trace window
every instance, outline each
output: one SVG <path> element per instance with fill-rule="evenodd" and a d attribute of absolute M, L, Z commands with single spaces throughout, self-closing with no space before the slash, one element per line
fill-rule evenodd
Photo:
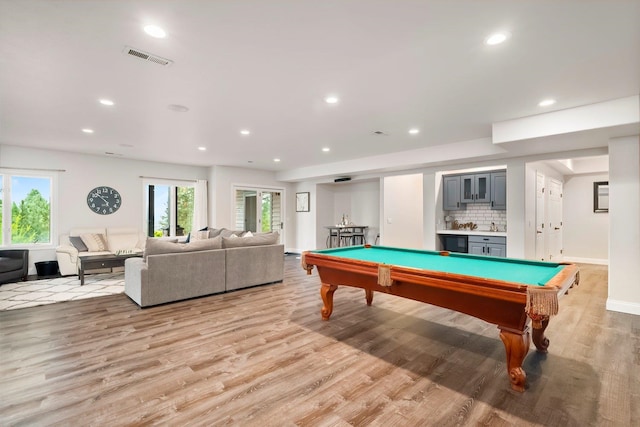
<path fill-rule="evenodd" d="M 145 188 L 147 211 L 147 235 L 151 237 L 168 237 L 187 236 L 192 230 L 194 209 L 194 185 L 182 183 L 178 185 L 170 183 L 156 182 L 145 183 Z"/>
<path fill-rule="evenodd" d="M 8 171 L 0 171 L 0 246 L 21 245 L 19 246 L 52 244 L 52 199 L 54 180 L 54 176 L 35 172 L 31 173 L 27 172 L 15 173 Z"/>

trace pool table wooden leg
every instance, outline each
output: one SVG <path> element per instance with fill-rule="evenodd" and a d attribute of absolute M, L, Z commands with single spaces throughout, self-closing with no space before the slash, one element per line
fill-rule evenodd
<path fill-rule="evenodd" d="M 373 290 L 367 289 L 365 289 L 366 302 L 368 306 L 370 306 L 372 305 L 373 295 Z"/>
<path fill-rule="evenodd" d="M 519 392 L 523 392 L 526 380 L 526 374 L 522 367 L 522 363 L 529 350 L 530 340 L 529 330 L 527 329 L 523 332 L 513 332 L 515 331 L 500 328 L 500 337 L 504 344 L 506 352 L 508 373 L 512 389 Z"/>
<path fill-rule="evenodd" d="M 322 283 L 321 287 L 320 292 L 322 298 L 323 304 L 321 311 L 322 320 L 329 320 L 332 313 L 333 307 L 333 297 L 335 290 L 339 287 L 336 285 Z"/>
<path fill-rule="evenodd" d="M 549 316 L 540 321 L 538 325 L 534 324 L 532 332 L 532 338 L 538 352 L 543 353 L 547 353 L 549 344 L 549 340 L 544 334 L 549 322 Z"/>

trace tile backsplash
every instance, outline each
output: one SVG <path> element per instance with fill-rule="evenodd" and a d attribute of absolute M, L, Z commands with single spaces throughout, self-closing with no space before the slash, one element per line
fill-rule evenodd
<path fill-rule="evenodd" d="M 490 203 L 469 203 L 466 210 L 448 211 L 444 211 L 444 216 L 450 216 L 452 220 L 446 224 L 449 230 L 454 220 L 456 220 L 460 223 L 465 223 L 472 222 L 478 225 L 477 231 L 482 231 L 489 230 L 492 222 L 498 227 L 498 231 L 506 231 L 507 219 L 506 210 L 492 210 Z M 444 217 L 440 220 L 445 224 Z"/>

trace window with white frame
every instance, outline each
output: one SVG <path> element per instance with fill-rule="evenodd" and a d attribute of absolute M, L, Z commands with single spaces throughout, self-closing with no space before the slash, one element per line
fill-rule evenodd
<path fill-rule="evenodd" d="M 0 246 L 23 246 L 52 244 L 52 194 L 54 194 L 55 174 L 36 171 L 22 171 L 3 169 L 0 173 Z"/>
<path fill-rule="evenodd" d="M 174 182 L 159 180 L 145 180 L 144 184 L 146 208 L 146 225 L 147 235 L 151 237 L 175 237 L 188 235 L 192 230 L 194 207 L 194 182 Z"/>

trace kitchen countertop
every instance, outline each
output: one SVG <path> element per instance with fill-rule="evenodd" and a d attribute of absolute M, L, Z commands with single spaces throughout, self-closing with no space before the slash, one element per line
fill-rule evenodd
<path fill-rule="evenodd" d="M 506 237 L 508 233 L 504 232 L 495 232 L 487 230 L 467 230 L 461 229 L 463 230 L 438 229 L 436 234 L 456 235 L 479 236 L 497 236 Z"/>

